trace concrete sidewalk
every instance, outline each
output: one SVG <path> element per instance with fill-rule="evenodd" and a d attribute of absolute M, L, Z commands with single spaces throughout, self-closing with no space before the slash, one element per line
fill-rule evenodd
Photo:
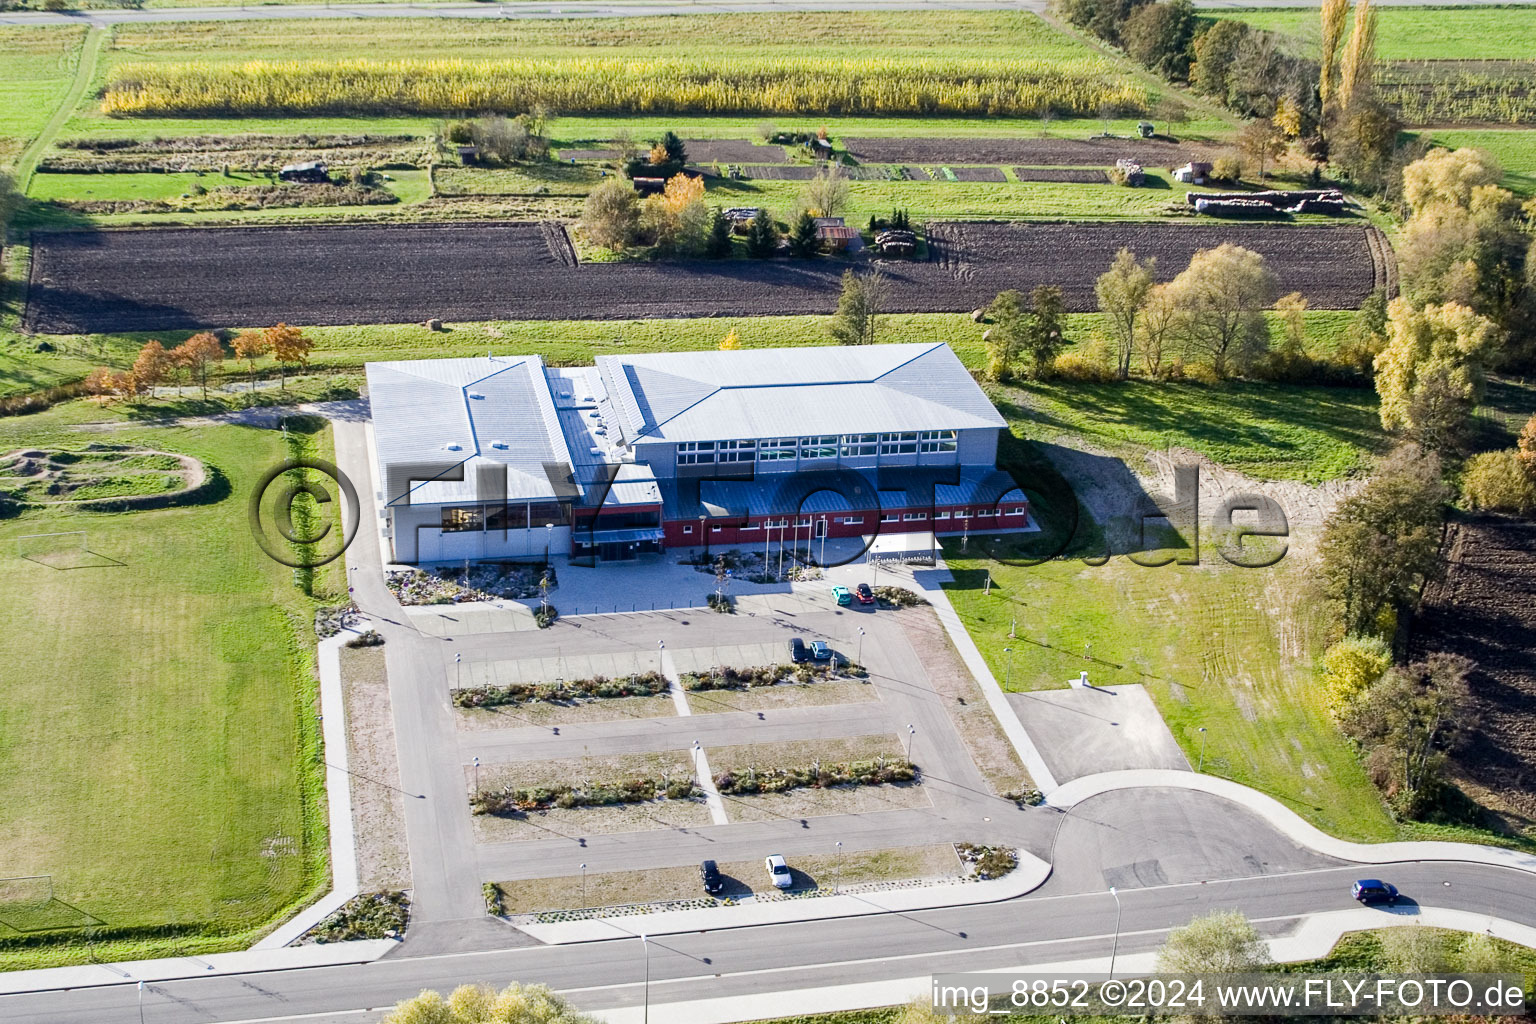
<path fill-rule="evenodd" d="M 174 957 L 0 973 L 0 994 L 9 994 L 223 976 L 279 970 L 291 970 L 373 962 L 400 944 L 395 940 L 386 939 L 253 950 L 196 957 Z"/>

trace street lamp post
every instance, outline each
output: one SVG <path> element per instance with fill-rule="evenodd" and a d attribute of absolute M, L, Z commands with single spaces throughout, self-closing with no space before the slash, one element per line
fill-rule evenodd
<path fill-rule="evenodd" d="M 906 746 L 906 760 L 910 764 L 910 757 L 912 740 L 915 733 L 915 726 L 909 723 Z"/>
<path fill-rule="evenodd" d="M 862 668 L 862 641 L 866 631 L 861 627 L 858 630 L 857 663 Z"/>
<path fill-rule="evenodd" d="M 825 548 L 828 530 L 827 525 L 827 519 L 824 514 L 821 518 L 821 526 L 822 530 L 821 541 L 821 550 L 820 557 L 821 567 L 824 569 L 826 565 L 825 558 Z"/>
<path fill-rule="evenodd" d="M 1203 772 L 1203 763 L 1205 758 L 1207 731 L 1205 727 L 1199 727 L 1198 731 L 1201 735 L 1201 750 L 1200 754 L 1198 772 Z"/>
<path fill-rule="evenodd" d="M 835 842 L 837 856 L 834 889 L 835 894 L 840 890 L 841 854 L 843 845 L 842 841 Z"/>
<path fill-rule="evenodd" d="M 545 566 L 547 571 L 550 564 L 550 560 L 552 552 L 552 535 L 554 523 L 546 523 L 546 549 Z"/>
<path fill-rule="evenodd" d="M 664 663 L 664 652 L 665 646 L 664 641 L 658 640 L 658 674 L 665 680 Z"/>
<path fill-rule="evenodd" d="M 141 979 L 137 984 L 138 1002 L 138 1008 L 140 1020 L 140 1024 L 143 1024 L 144 1020 L 143 1001 L 144 983 Z"/>
<path fill-rule="evenodd" d="M 1117 910 L 1116 921 L 1109 972 L 1109 977 L 1113 978 L 1118 946 L 1118 936 L 1120 932 L 1122 907 L 1116 888 L 1112 887 L 1108 890 L 1115 900 Z"/>
<path fill-rule="evenodd" d="M 588 906 L 586 877 L 587 865 L 584 861 L 580 866 L 582 878 L 582 901 L 583 907 Z"/>
<path fill-rule="evenodd" d="M 645 961 L 644 974 L 644 983 L 643 1024 L 648 1024 L 648 996 L 649 974 L 649 949 L 647 936 L 643 932 L 640 936 L 644 950 Z"/>
<path fill-rule="evenodd" d="M 1006 692 L 1009 688 L 1011 677 L 1011 665 L 1013 648 L 1009 647 L 1004 647 L 1004 652 L 1007 656 L 1005 670 L 1005 680 L 1003 689 Z"/>
<path fill-rule="evenodd" d="M 480 758 L 477 756 L 473 758 L 474 780 L 474 791 L 477 795 L 480 792 L 478 779 L 479 781 Z"/>
<path fill-rule="evenodd" d="M 700 545 L 701 543 L 707 558 L 708 547 L 708 543 L 706 531 L 707 519 L 707 514 L 699 514 L 699 521 Z"/>

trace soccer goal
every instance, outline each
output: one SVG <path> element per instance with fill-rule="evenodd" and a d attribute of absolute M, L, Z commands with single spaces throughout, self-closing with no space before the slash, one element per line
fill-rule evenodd
<path fill-rule="evenodd" d="M 102 924 L 95 916 L 57 897 L 51 874 L 0 878 L 0 924 L 19 933 L 78 929 Z"/>
<path fill-rule="evenodd" d="M 89 549 L 87 531 L 69 531 L 21 536 L 16 539 L 16 553 L 18 557 L 58 569 L 78 568 L 102 563 Z"/>

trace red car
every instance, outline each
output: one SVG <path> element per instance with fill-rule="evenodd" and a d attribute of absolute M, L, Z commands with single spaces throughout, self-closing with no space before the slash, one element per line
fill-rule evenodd
<path fill-rule="evenodd" d="M 871 587 L 866 583 L 859 583 L 855 589 L 855 594 L 860 604 L 872 604 L 876 602 Z"/>

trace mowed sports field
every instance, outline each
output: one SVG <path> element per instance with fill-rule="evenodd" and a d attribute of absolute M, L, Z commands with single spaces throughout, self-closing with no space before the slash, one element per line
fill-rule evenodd
<path fill-rule="evenodd" d="M 808 314 L 835 310 L 843 267 L 831 262 L 747 261 L 594 264 L 577 266 L 559 225 L 510 224 L 142 231 L 38 235 L 35 239 L 26 323 L 44 333 L 212 327 L 283 320 L 308 324 L 399 323 L 438 317 L 455 320 L 600 318 L 774 314 L 790 308 Z M 1301 290 L 1315 308 L 1351 309 L 1385 279 L 1375 228 L 1355 226 L 1288 227 L 1223 224 L 952 224 L 930 225 L 930 260 L 888 264 L 892 312 L 956 312 L 984 305 L 1001 290 L 1045 283 L 1063 285 L 1070 309 L 1093 309 L 1093 283 L 1118 247 L 1129 246 L 1143 257 L 1155 256 L 1165 277 L 1178 273 L 1196 250 L 1231 241 L 1263 254 L 1278 275 L 1281 291 Z"/>
<path fill-rule="evenodd" d="M 269 560 L 248 537 L 244 504 L 256 476 L 284 456 L 281 434 L 241 426 L 144 429 L 90 406 L 74 405 L 12 421 L 0 430 L 0 448 L 78 448 L 104 440 L 193 455 L 226 476 L 229 494 L 210 504 L 124 514 L 34 510 L 0 523 L 0 574 L 6 580 L 0 610 L 0 792 L 0 861 L 5 876 L 49 876 L 54 902 L 36 906 L 34 885 L 0 889 L 0 970 L 83 962 L 91 953 L 77 942 L 93 938 L 99 960 L 216 951 L 250 944 L 258 930 L 320 893 L 326 879 L 324 809 L 316 731 L 310 626 L 314 604 L 294 587 L 290 570 Z M 19 557 L 57 542 L 17 540 L 25 535 L 84 530 L 90 556 L 58 556 L 81 568 L 61 569 Z M 75 430 L 73 419 L 117 420 L 125 429 L 104 432 Z"/>

